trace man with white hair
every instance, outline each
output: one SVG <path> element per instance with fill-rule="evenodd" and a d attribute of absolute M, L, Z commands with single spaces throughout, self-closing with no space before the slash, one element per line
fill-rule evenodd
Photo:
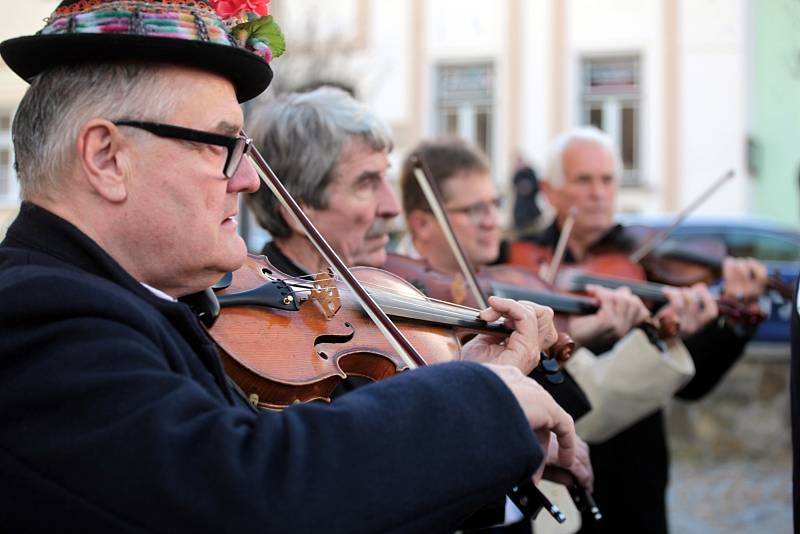
<path fill-rule="evenodd" d="M 552 143 L 541 187 L 542 193 L 556 211 L 556 221 L 542 234 L 531 239 L 538 244 L 554 248 L 560 237 L 561 228 L 571 211 L 575 213 L 573 229 L 568 239 L 564 263 L 580 261 L 595 247 L 609 246 L 622 251 L 630 250 L 632 244 L 622 227 L 613 225 L 615 203 L 621 169 L 620 160 L 610 138 L 596 127 L 579 127 L 563 134 Z M 667 529 L 665 496 L 668 471 L 668 455 L 664 427 L 663 412 L 659 410 L 633 426 L 602 442 L 589 443 L 596 474 L 595 495 L 606 516 L 601 526 L 587 525 L 583 531 L 665 533 Z M 718 313 L 705 285 L 696 285 L 694 299 L 682 298 L 677 293 L 673 295 L 673 307 L 677 309 L 685 335 L 684 341 L 692 356 L 696 370 L 695 377 L 676 394 L 681 399 L 697 399 L 711 390 L 739 358 L 752 332 L 726 323 L 710 322 Z M 766 280 L 766 268 L 755 260 L 726 258 L 724 266 L 724 285 L 726 293 L 746 298 L 762 294 Z M 599 354 L 606 347 L 594 346 L 593 351 Z"/>

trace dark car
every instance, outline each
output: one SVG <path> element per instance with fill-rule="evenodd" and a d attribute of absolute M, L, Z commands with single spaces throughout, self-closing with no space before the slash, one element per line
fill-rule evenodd
<path fill-rule="evenodd" d="M 766 219 L 748 216 L 736 217 L 696 217 L 689 218 L 670 234 L 668 241 L 661 245 L 662 249 L 707 240 L 717 240 L 724 244 L 728 254 L 737 257 L 754 257 L 765 263 L 771 273 L 779 272 L 782 281 L 792 288 L 800 272 L 800 231 Z M 762 297 L 760 304 L 769 314 L 768 318 L 759 328 L 748 352 L 762 356 L 774 356 L 783 357 L 789 353 L 790 334 L 791 300 L 784 299 L 772 291 Z M 673 219 L 665 216 L 623 215 L 618 220 L 625 225 L 636 235 L 644 236 L 653 230 L 669 227 Z"/>

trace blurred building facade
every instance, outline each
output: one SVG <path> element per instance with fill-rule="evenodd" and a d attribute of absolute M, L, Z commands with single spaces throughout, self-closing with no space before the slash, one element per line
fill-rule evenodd
<path fill-rule="evenodd" d="M 625 164 L 620 210 L 635 212 L 673 212 L 686 205 L 722 173 L 734 168 L 737 176 L 699 210 L 706 213 L 762 214 L 797 226 L 800 215 L 800 145 L 800 31 L 800 0 L 501 0 L 489 3 L 476 0 L 273 0 L 271 8 L 287 34 L 288 53 L 274 62 L 276 78 L 272 91 L 292 89 L 313 83 L 334 82 L 350 87 L 390 122 L 396 138 L 395 162 L 422 138 L 448 133 L 457 134 L 480 145 L 491 157 L 498 186 L 507 192 L 517 154 L 542 171 L 547 145 L 559 132 L 579 124 L 596 124 L 611 134 L 619 143 Z M 25 85 L 0 61 L 0 233 L 18 207 L 18 188 L 14 174 L 10 124 Z M 0 1 L 0 39 L 35 32 L 59 2 L 55 0 Z"/>
<path fill-rule="evenodd" d="M 15 110 L 28 85 L 21 80 L 0 60 L 0 236 L 4 235 L 7 227 L 17 212 L 19 204 L 19 188 L 13 168 L 13 148 L 11 136 L 11 126 Z M 50 15 L 59 2 L 54 0 L 29 0 L 25 2 L 17 2 L 10 0 L 0 0 L 0 41 L 9 38 L 34 33 L 43 26 L 43 19 Z"/>
<path fill-rule="evenodd" d="M 483 147 L 491 157 L 497 182 L 505 190 L 518 153 L 542 170 L 547 144 L 560 132 L 579 124 L 596 124 L 611 134 L 619 144 L 625 164 L 620 209 L 635 212 L 671 212 L 681 209 L 728 169 L 736 170 L 736 177 L 705 204 L 700 212 L 728 214 L 761 214 L 797 225 L 799 213 L 800 148 L 791 142 L 800 134 L 800 36 L 800 3 L 796 0 L 603 0 L 504 0 L 489 3 L 476 0 L 342 0 L 332 4 L 323 0 L 294 0 L 274 3 L 273 8 L 287 33 L 288 54 L 275 62 L 276 79 L 313 77 L 350 86 L 392 124 L 397 143 L 396 157 L 402 157 L 419 138 L 455 132 Z"/>

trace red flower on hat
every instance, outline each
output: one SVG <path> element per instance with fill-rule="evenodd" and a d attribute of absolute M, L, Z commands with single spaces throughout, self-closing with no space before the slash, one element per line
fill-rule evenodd
<path fill-rule="evenodd" d="M 226 19 L 236 17 L 243 12 L 252 12 L 261 16 L 265 16 L 269 15 L 269 10 L 268 5 L 271 0 L 209 0 L 221 18 Z"/>

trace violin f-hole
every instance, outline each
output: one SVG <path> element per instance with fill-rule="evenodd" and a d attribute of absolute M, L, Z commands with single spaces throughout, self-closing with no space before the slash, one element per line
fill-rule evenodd
<path fill-rule="evenodd" d="M 325 334 L 317 336 L 314 341 L 314 347 L 319 356 L 324 360 L 328 360 L 329 358 L 328 353 L 320 345 L 335 344 L 344 344 L 350 342 L 353 338 L 355 334 L 355 330 L 350 322 L 345 322 L 344 326 L 348 328 L 350 332 L 343 334 Z"/>

